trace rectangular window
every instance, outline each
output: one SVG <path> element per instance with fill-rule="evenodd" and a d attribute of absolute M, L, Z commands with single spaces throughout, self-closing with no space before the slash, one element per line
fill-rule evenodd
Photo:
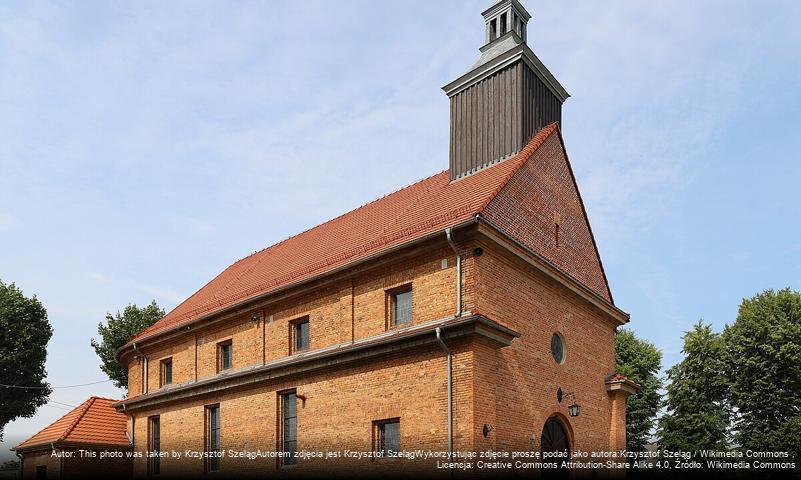
<path fill-rule="evenodd" d="M 503 13 L 500 18 L 501 19 L 500 23 L 501 27 L 500 26 L 501 31 L 500 34 L 503 35 L 507 33 L 507 14 Z"/>
<path fill-rule="evenodd" d="M 497 21 L 498 20 L 494 19 L 490 21 L 490 41 L 494 41 L 497 37 Z"/>
<path fill-rule="evenodd" d="M 280 426 L 281 430 L 280 435 L 280 449 L 286 456 L 281 456 L 279 465 L 284 466 L 296 465 L 296 458 L 294 457 L 297 447 L 297 396 L 295 390 L 281 394 L 280 398 L 281 422 Z"/>
<path fill-rule="evenodd" d="M 383 453 L 385 457 L 388 452 L 400 452 L 400 419 L 389 419 L 391 420 L 386 420 L 375 422 L 375 427 L 377 438 L 376 450 Z"/>
<path fill-rule="evenodd" d="M 229 341 L 222 342 L 218 344 L 217 352 L 218 360 L 218 372 L 232 368 L 233 362 L 233 351 L 232 340 L 227 340 Z"/>
<path fill-rule="evenodd" d="M 172 383 L 172 357 L 165 359 L 161 360 L 160 365 L 160 386 L 168 385 Z"/>
<path fill-rule="evenodd" d="M 149 417 L 148 450 L 150 455 L 148 459 L 148 473 L 151 475 L 156 475 L 160 473 L 160 416 L 153 416 Z"/>
<path fill-rule="evenodd" d="M 46 480 L 47 478 L 47 466 L 43 465 L 38 465 L 40 466 L 36 466 L 36 479 L 39 480 Z M 8 477 L 11 478 L 13 477 Z"/>
<path fill-rule="evenodd" d="M 310 346 L 310 325 L 308 316 L 295 321 L 290 325 L 291 331 L 291 349 L 292 353 L 300 352 L 308 350 Z"/>
<path fill-rule="evenodd" d="M 211 453 L 206 459 L 206 472 L 220 471 L 220 458 L 218 455 L 221 450 L 220 443 L 220 417 L 219 404 L 206 406 L 206 424 L 205 447 L 205 451 Z"/>
<path fill-rule="evenodd" d="M 412 319 L 412 290 L 411 285 L 408 285 L 395 290 L 390 293 L 391 304 L 390 307 L 390 325 L 395 326 L 407 324 L 411 323 Z"/>

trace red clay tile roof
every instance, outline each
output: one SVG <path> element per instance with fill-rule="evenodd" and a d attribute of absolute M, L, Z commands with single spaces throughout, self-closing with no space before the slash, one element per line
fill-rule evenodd
<path fill-rule="evenodd" d="M 157 322 L 132 338 L 131 342 L 153 335 L 161 331 L 225 308 L 247 299 L 343 266 L 365 257 L 471 219 L 484 210 L 518 170 L 547 139 L 558 130 L 555 123 L 539 131 L 518 154 L 512 158 L 450 183 L 448 170 L 432 176 L 242 259 L 233 264 Z M 603 284 L 603 288 L 595 290 L 604 298 L 611 301 L 604 277 L 601 281 L 586 282 L 590 288 Z"/>
<path fill-rule="evenodd" d="M 126 415 L 116 411 L 113 405 L 117 400 L 93 396 L 65 415 L 28 439 L 13 448 L 15 450 L 25 449 L 39 445 L 48 445 L 55 442 L 71 442 L 85 444 L 130 446 L 130 444 L 126 435 Z"/>

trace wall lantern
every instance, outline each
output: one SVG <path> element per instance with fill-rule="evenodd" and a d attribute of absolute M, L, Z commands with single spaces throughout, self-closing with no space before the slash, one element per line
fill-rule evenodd
<path fill-rule="evenodd" d="M 560 403 L 561 403 L 562 397 L 570 397 L 570 402 L 567 407 L 568 413 L 570 417 L 576 417 L 580 415 L 580 406 L 581 405 L 577 404 L 576 398 L 574 393 L 562 393 L 561 388 L 559 388 L 557 392 L 557 396 Z"/>
<path fill-rule="evenodd" d="M 571 417 L 576 417 L 580 415 L 580 405 L 579 405 L 575 403 L 571 403 L 567 408 L 568 408 L 568 412 Z"/>

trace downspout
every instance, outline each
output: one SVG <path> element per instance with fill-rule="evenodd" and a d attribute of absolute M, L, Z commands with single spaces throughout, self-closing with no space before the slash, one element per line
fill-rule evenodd
<path fill-rule="evenodd" d="M 452 392 L 453 388 L 452 369 L 452 355 L 451 351 L 444 342 L 441 336 L 441 327 L 435 328 L 437 342 L 438 342 L 446 354 L 447 362 L 447 413 L 448 445 L 449 463 L 453 463 L 453 407 Z M 453 231 L 452 227 L 448 227 L 445 231 L 447 240 L 456 255 L 456 271 L 457 275 L 456 284 L 456 308 L 455 317 L 460 317 L 462 313 L 462 279 L 461 256 L 457 247 L 453 239 Z M 453 469 L 451 466 L 450 471 L 450 476 L 453 477 Z"/>
<path fill-rule="evenodd" d="M 23 478 L 24 470 L 24 457 L 20 452 L 15 450 L 15 455 L 19 458 L 20 462 L 19 470 L 19 474 L 18 478 L 22 479 Z"/>
<path fill-rule="evenodd" d="M 435 330 L 436 334 L 436 339 L 446 354 L 447 358 L 447 400 L 448 408 L 447 412 L 448 434 L 448 443 L 449 463 L 453 464 L 453 420 L 452 415 L 453 411 L 452 394 L 452 355 L 451 351 L 444 342 L 441 336 L 441 328 L 437 327 Z M 453 474 L 453 470 L 451 466 L 451 475 Z"/>
<path fill-rule="evenodd" d="M 457 286 L 457 290 L 456 294 L 457 298 L 456 303 L 456 311 L 455 316 L 460 317 L 462 313 L 462 279 L 461 256 L 452 238 L 452 227 L 448 227 L 445 231 L 447 240 L 456 255 Z"/>
<path fill-rule="evenodd" d="M 134 446 L 135 424 L 135 418 L 133 414 L 131 414 L 131 431 L 130 433 L 126 430 L 125 434 L 131 446 Z M 127 406 L 124 402 L 122 405 L 123 413 L 127 415 Z"/>
<path fill-rule="evenodd" d="M 142 353 L 137 347 L 135 341 L 133 344 L 133 350 L 139 354 L 143 359 L 143 363 L 142 388 L 142 393 L 144 394 L 148 393 L 147 383 L 148 369 L 148 360 L 147 356 Z"/>

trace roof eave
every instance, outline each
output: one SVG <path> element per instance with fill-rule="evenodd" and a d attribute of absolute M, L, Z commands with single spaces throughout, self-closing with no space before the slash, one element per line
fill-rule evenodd
<path fill-rule="evenodd" d="M 352 261 L 309 277 L 297 281 L 247 298 L 233 304 L 222 307 L 185 322 L 180 322 L 175 325 L 155 332 L 142 338 L 138 338 L 129 342 L 116 350 L 116 358 L 118 362 L 123 363 L 122 359 L 124 355 L 132 351 L 134 344 L 140 345 L 188 330 L 198 324 L 240 309 L 258 302 L 266 301 L 271 297 L 287 292 L 313 282 L 320 281 L 342 272 L 401 250 L 409 248 L 441 236 L 445 238 L 443 229 L 419 236 L 407 241 L 378 251 L 368 256 L 356 258 Z M 478 217 L 471 217 L 470 219 L 457 223 L 449 227 L 453 230 L 465 228 L 476 224 Z"/>
<path fill-rule="evenodd" d="M 65 440 L 53 440 L 55 441 L 41 442 L 29 445 L 20 444 L 9 449 L 21 453 L 43 450 L 49 450 L 55 447 L 81 447 L 104 448 L 131 449 L 132 445 L 128 443 L 98 442 L 84 442 Z"/>
<path fill-rule="evenodd" d="M 513 236 L 480 214 L 477 218 L 480 224 L 485 225 L 489 228 L 481 230 L 487 236 L 514 253 L 515 249 L 525 251 L 527 261 L 538 269 L 592 304 L 616 321 L 618 325 L 623 325 L 629 322 L 630 315 L 607 300 L 599 294 L 540 254 L 520 242 Z M 508 246 L 503 244 L 508 241 Z"/>
<path fill-rule="evenodd" d="M 522 61 L 538 74 L 551 92 L 563 103 L 570 95 L 557 79 L 529 47 L 513 33 L 506 34 L 519 41 L 517 45 L 478 65 L 456 79 L 441 88 L 450 97 L 518 61 Z"/>
<path fill-rule="evenodd" d="M 126 412 L 136 409 L 147 408 L 167 402 L 173 402 L 244 385 L 249 385 L 276 378 L 304 373 L 314 370 L 362 360 L 388 354 L 398 350 L 436 344 L 435 331 L 440 327 L 444 340 L 472 335 L 477 335 L 492 340 L 502 347 L 511 344 L 513 339 L 521 334 L 483 315 L 467 313 L 460 317 L 450 317 L 411 326 L 404 329 L 387 332 L 350 343 L 325 347 L 318 350 L 281 358 L 268 363 L 251 366 L 229 373 L 218 374 L 213 376 L 126 399 L 114 404 L 118 412 Z"/>

